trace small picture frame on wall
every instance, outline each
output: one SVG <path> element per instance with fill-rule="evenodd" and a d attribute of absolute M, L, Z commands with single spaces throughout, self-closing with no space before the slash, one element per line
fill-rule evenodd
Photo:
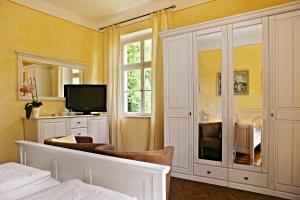
<path fill-rule="evenodd" d="M 248 95 L 249 93 L 249 71 L 247 70 L 243 70 L 245 71 L 235 71 L 234 74 L 234 95 Z M 221 82 L 222 78 L 221 77 L 221 73 L 217 73 L 217 86 L 216 90 L 217 92 L 217 96 L 220 96 L 221 94 Z"/>
<path fill-rule="evenodd" d="M 249 71 L 245 70 L 247 71 L 235 71 L 234 74 L 234 94 L 237 95 L 248 95 L 249 93 Z"/>
<path fill-rule="evenodd" d="M 221 73 L 217 73 L 217 85 L 216 83 L 217 87 L 216 90 L 217 88 L 216 92 L 217 90 L 217 96 L 221 96 L 221 89 L 222 91 L 221 84 L 222 80 L 221 75 Z"/>

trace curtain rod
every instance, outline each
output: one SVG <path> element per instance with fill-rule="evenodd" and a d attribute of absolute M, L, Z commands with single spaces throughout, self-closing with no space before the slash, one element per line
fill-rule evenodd
<path fill-rule="evenodd" d="M 126 20 L 113 24 L 112 25 L 116 25 L 124 23 L 137 19 L 150 15 L 153 13 L 157 12 L 159 10 L 152 12 L 136 17 Z M 176 7 L 176 5 L 173 5 L 171 6 L 160 10 L 162 10 L 175 9 Z M 100 31 L 108 27 L 109 26 L 106 26 L 104 27 L 99 28 L 99 32 Z M 109 27 L 110 26 L 111 26 L 110 24 Z"/>

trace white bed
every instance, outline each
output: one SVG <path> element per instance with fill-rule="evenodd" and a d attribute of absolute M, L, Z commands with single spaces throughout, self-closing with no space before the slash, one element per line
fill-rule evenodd
<path fill-rule="evenodd" d="M 59 182 L 51 177 L 50 171 L 41 170 L 36 168 L 34 168 L 16 163 L 11 162 L 0 165 L 0 200 L 11 200 L 20 199 L 47 188 L 59 184 Z"/>
<path fill-rule="evenodd" d="M 37 183 L 32 183 L 27 185 L 10 191 L 3 194 L 0 194 L 0 200 L 15 200 L 22 199 L 29 196 L 48 188 L 49 188 L 57 185 L 61 183 L 55 179 L 51 177 L 49 177 L 49 178 Z"/>
<path fill-rule="evenodd" d="M 6 194 L 0 198 L 7 200 L 17 199 L 26 197 L 29 199 L 50 199 L 57 199 L 58 192 L 69 191 L 69 195 L 75 195 L 74 185 L 79 184 L 78 180 L 82 185 L 76 188 L 84 188 L 80 195 L 86 195 L 87 199 L 95 199 L 94 196 L 90 196 L 95 186 L 89 187 L 92 185 L 100 186 L 101 188 L 95 192 L 96 196 L 100 197 L 110 191 L 115 191 L 111 198 L 105 198 L 111 200 L 131 199 L 146 200 L 166 200 L 166 175 L 169 171 L 170 167 L 166 166 L 136 161 L 106 156 L 63 148 L 41 144 L 25 141 L 17 141 L 20 151 L 20 163 L 24 165 L 51 172 L 53 178 L 39 184 L 33 184 L 19 188 Z M 64 186 L 72 179 L 77 179 L 73 185 L 67 184 L 70 188 L 61 189 L 59 185 Z M 73 196 L 65 196 L 69 199 L 83 199 Z M 86 194 L 83 191 L 91 191 Z M 49 194 L 55 195 L 52 198 Z M 33 195 L 34 191 L 38 192 Z M 106 193 L 102 193 L 105 189 Z M 58 182 L 65 182 L 60 184 Z M 85 184 L 81 182 L 89 183 Z"/>

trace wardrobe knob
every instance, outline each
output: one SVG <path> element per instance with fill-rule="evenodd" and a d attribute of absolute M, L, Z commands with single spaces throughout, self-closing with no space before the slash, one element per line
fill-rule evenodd
<path fill-rule="evenodd" d="M 211 171 L 207 171 L 207 174 L 211 174 Z"/>
<path fill-rule="evenodd" d="M 248 177 L 244 177 L 244 180 L 248 180 L 249 178 Z"/>

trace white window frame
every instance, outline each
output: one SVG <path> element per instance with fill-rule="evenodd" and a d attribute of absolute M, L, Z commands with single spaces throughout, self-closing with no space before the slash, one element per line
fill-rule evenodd
<path fill-rule="evenodd" d="M 147 29 L 142 31 L 122 36 L 121 39 L 121 102 L 122 106 L 121 107 L 123 115 L 123 116 L 134 117 L 150 117 L 152 112 L 152 87 L 151 90 L 145 90 L 144 85 L 144 70 L 148 68 L 152 68 L 152 59 L 151 60 L 151 61 L 144 62 L 144 41 L 150 39 L 152 40 L 152 34 L 151 36 L 152 29 Z M 124 76 L 124 72 L 128 70 L 132 70 L 133 69 L 140 69 L 141 71 L 141 112 L 125 112 L 125 108 L 124 107 L 125 103 Z M 141 44 L 141 63 L 131 64 L 124 64 L 124 49 L 125 45 L 130 43 L 134 43 L 135 42 L 140 42 Z M 149 113 L 145 113 L 145 91 L 151 91 L 151 112 Z M 151 81 L 152 79 L 152 74 L 151 76 Z M 152 54 L 151 57 L 152 58 Z"/>

